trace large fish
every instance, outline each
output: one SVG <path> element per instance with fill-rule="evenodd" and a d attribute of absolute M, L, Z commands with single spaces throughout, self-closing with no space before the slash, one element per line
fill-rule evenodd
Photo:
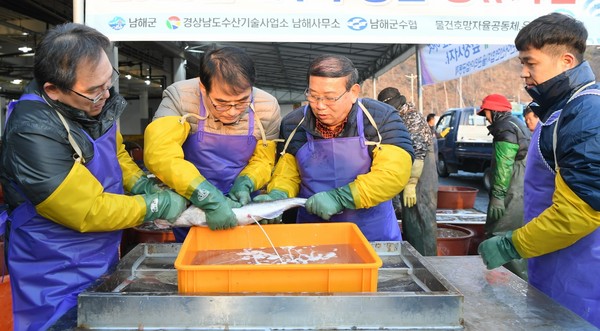
<path fill-rule="evenodd" d="M 284 211 L 296 207 L 303 207 L 307 199 L 301 198 L 290 198 L 286 199 L 276 200 L 271 201 L 250 203 L 240 208 L 232 208 L 239 225 L 246 225 L 264 219 L 273 219 L 283 214 Z M 155 220 L 155 224 L 160 228 L 173 227 L 207 226 L 205 214 L 203 210 L 193 205 L 191 205 L 181 214 L 177 220 L 173 223 L 160 219 Z"/>

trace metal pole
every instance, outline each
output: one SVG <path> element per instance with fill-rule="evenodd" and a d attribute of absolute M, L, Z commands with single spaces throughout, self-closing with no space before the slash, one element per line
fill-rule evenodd
<path fill-rule="evenodd" d="M 458 86 L 459 102 L 460 108 L 463 108 L 464 106 L 463 100 L 462 87 L 462 76 L 459 76 L 459 88 Z"/>
<path fill-rule="evenodd" d="M 373 76 L 373 85 L 372 87 L 373 99 L 377 99 L 377 83 L 378 77 Z"/>
<path fill-rule="evenodd" d="M 414 80 L 419 76 L 412 73 L 409 75 L 405 75 L 406 77 L 410 79 L 411 85 L 411 101 L 414 105 Z"/>
<path fill-rule="evenodd" d="M 418 105 L 418 109 L 421 114 L 423 114 L 423 99 L 422 82 L 421 65 L 421 61 L 420 59 L 418 45 L 415 45 L 416 60 L 417 82 Z"/>
<path fill-rule="evenodd" d="M 445 100 L 446 110 L 449 109 L 449 102 L 447 89 L 445 80 L 443 83 L 443 84 L 445 96 Z"/>
<path fill-rule="evenodd" d="M 76 23 L 85 24 L 85 11 L 84 13 L 85 5 L 85 0 L 73 0 L 73 22 Z"/>

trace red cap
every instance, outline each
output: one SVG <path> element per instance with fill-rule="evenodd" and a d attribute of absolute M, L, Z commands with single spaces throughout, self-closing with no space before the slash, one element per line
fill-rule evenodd
<path fill-rule="evenodd" d="M 484 98 L 482 102 L 481 108 L 477 114 L 483 116 L 484 116 L 483 111 L 486 109 L 501 112 L 512 111 L 512 106 L 508 100 L 503 95 L 497 94 L 491 94 Z"/>

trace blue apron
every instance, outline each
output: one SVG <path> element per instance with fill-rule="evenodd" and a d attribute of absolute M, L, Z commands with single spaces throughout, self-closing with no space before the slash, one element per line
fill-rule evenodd
<path fill-rule="evenodd" d="M 5 127 L 17 103 L 21 101 L 36 101 L 45 102 L 42 98 L 35 94 L 23 94 L 19 100 L 8 102 L 7 109 L 5 121 Z M 6 222 L 8 219 L 8 210 L 3 210 L 0 214 L 0 236 L 4 235 L 6 228 Z M 2 275 L 4 275 L 4 270 L 2 270 Z"/>
<path fill-rule="evenodd" d="M 189 136 L 183 144 L 184 158 L 195 165 L 201 174 L 212 184 L 225 194 L 229 192 L 236 178 L 248 163 L 255 150 L 257 141 L 253 134 L 254 130 L 254 112 L 252 105 L 248 111 L 248 131 L 247 135 L 228 135 L 206 132 L 204 131 L 205 119 L 199 120 L 197 132 Z M 190 228 L 172 228 L 177 242 L 183 242 Z M 206 110 L 203 102 L 202 95 L 200 95 L 200 107 L 199 111 L 201 118 L 206 118 Z"/>
<path fill-rule="evenodd" d="M 39 215 L 30 201 L 25 201 L 10 214 L 10 234 L 8 248 L 8 266 L 10 271 L 15 330 L 42 330 L 48 328 L 70 309 L 77 305 L 77 296 L 118 262 L 118 252 L 122 231 L 83 233 L 72 230 Z M 117 126 L 115 123 L 111 129 L 102 136 L 95 140 L 88 136 L 94 147 L 94 158 L 85 165 L 102 185 L 106 193 L 123 194 L 122 173 L 116 154 L 116 138 Z M 43 101 L 39 96 L 34 99 L 19 99 Z"/>
<path fill-rule="evenodd" d="M 307 142 L 296 152 L 296 161 L 299 169 L 301 180 L 299 197 L 307 198 L 319 192 L 330 190 L 346 185 L 355 180 L 358 175 L 364 174 L 370 171 L 372 160 L 369 154 L 364 132 L 362 103 L 358 100 L 357 122 L 358 136 L 354 137 L 323 139 L 315 139 L 307 132 Z M 400 231 L 391 200 L 389 200 L 371 208 L 351 210 L 353 209 L 345 209 L 339 214 L 333 215 L 329 222 L 354 222 L 369 241 L 401 241 Z M 298 212 L 297 223 L 327 222 L 317 216 L 307 212 L 305 208 L 300 208 Z M 304 109 L 304 116 L 306 116 L 308 105 Z"/>
<path fill-rule="evenodd" d="M 597 248 L 600 247 L 600 229 L 597 229 L 590 234 L 570 246 L 560 250 L 537 257 L 528 259 L 528 272 L 530 284 L 579 315 L 596 326 L 600 328 L 600 302 L 598 296 L 600 292 L 600 284 L 598 280 L 600 261 L 600 253 Z M 558 120 L 561 111 L 556 111 L 545 123 L 541 123 L 534 130 L 528 152 L 525 175 L 524 196 L 524 219 L 526 224 L 552 205 L 552 199 L 555 189 L 555 171 L 544 159 L 541 153 L 539 142 L 542 128 L 551 129 L 550 126 Z M 572 99 L 584 94 L 591 94 L 587 91 L 575 95 Z"/>

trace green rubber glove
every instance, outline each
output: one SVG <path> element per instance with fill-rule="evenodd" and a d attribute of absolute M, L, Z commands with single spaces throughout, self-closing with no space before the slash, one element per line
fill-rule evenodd
<path fill-rule="evenodd" d="M 187 200 L 178 194 L 170 190 L 161 190 L 160 192 L 149 194 L 144 194 L 140 195 L 144 198 L 146 205 L 146 214 L 144 218 L 144 222 L 149 222 L 158 219 L 163 219 L 173 223 L 187 207 Z"/>
<path fill-rule="evenodd" d="M 229 207 L 232 208 L 238 208 L 242 207 L 242 204 L 236 201 L 234 201 L 230 198 L 226 196 L 226 201 Z"/>
<path fill-rule="evenodd" d="M 134 195 L 145 194 L 149 194 L 156 193 L 162 190 L 158 184 L 153 180 L 144 175 L 139 178 L 133 186 L 129 192 Z"/>
<path fill-rule="evenodd" d="M 242 206 L 247 204 L 252 200 L 250 195 L 254 190 L 254 185 L 250 178 L 244 175 L 243 175 L 236 178 L 232 187 L 228 194 L 229 197 L 234 201 L 239 202 Z"/>
<path fill-rule="evenodd" d="M 253 202 L 263 202 L 277 200 L 284 199 L 288 198 L 287 192 L 286 194 L 285 192 L 275 189 L 270 192 L 266 194 L 262 194 L 257 196 L 253 199 Z M 273 219 L 264 219 L 260 221 L 259 222 L 259 223 L 264 224 L 270 224 L 281 223 L 282 219 L 282 215 L 279 216 Z"/>
<path fill-rule="evenodd" d="M 217 230 L 233 228 L 237 225 L 237 220 L 235 214 L 233 213 L 230 200 L 225 197 L 222 192 L 209 182 L 205 180 L 196 187 L 189 200 L 197 207 L 201 209 L 205 212 L 207 225 L 212 230 Z"/>
<path fill-rule="evenodd" d="M 504 199 L 497 198 L 492 196 L 489 203 L 488 208 L 488 215 L 491 220 L 498 220 L 504 215 L 505 211 Z"/>
<path fill-rule="evenodd" d="M 512 242 L 512 231 L 507 231 L 505 234 L 493 237 L 486 240 L 481 243 L 478 248 L 478 252 L 481 256 L 486 267 L 490 270 L 501 266 L 512 260 L 522 258 L 515 248 Z"/>
<path fill-rule="evenodd" d="M 317 193 L 309 198 L 307 199 L 305 207 L 308 212 L 316 215 L 325 220 L 329 220 L 334 215 L 341 212 L 344 209 L 355 209 L 355 206 L 351 191 L 348 185 L 331 190 Z"/>
<path fill-rule="evenodd" d="M 283 191 L 275 189 L 272 190 L 272 191 L 266 194 L 256 195 L 258 196 L 254 197 L 253 202 L 260 202 L 271 201 L 276 200 L 287 199 L 288 197 L 287 193 Z"/>

